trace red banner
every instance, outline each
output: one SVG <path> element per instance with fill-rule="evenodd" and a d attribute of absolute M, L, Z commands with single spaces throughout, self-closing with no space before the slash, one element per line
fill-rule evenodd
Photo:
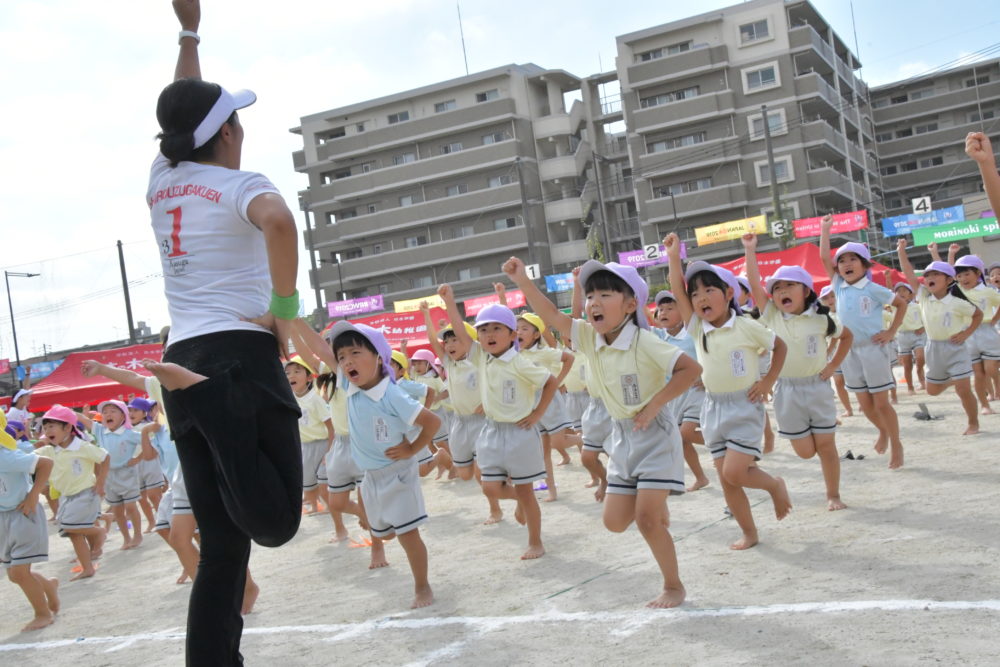
<path fill-rule="evenodd" d="M 499 303 L 499 297 L 495 294 L 491 294 L 486 296 L 468 299 L 463 302 L 465 313 L 467 317 L 472 317 L 476 315 L 484 308 L 489 305 Z M 524 294 L 521 290 L 508 290 L 506 294 L 507 305 L 512 309 L 520 308 L 526 306 L 526 300 Z"/>
<path fill-rule="evenodd" d="M 855 212 L 832 214 L 833 225 L 830 233 L 842 233 L 860 230 L 869 227 L 868 215 L 866 210 L 853 211 Z M 794 236 L 799 238 L 820 237 L 821 221 L 823 216 L 793 220 Z"/>
<path fill-rule="evenodd" d="M 351 318 L 351 322 L 364 324 L 380 330 L 392 347 L 398 347 L 401 341 L 408 340 L 408 351 L 413 351 L 421 347 L 429 346 L 423 314 L 419 310 L 400 313 L 390 313 L 360 318 Z M 431 308 L 430 313 L 433 322 L 438 323 L 447 319 L 447 312 L 440 308 Z"/>
<path fill-rule="evenodd" d="M 0 359 L 0 374 L 5 374 L 10 372 L 11 368 L 9 359 Z"/>

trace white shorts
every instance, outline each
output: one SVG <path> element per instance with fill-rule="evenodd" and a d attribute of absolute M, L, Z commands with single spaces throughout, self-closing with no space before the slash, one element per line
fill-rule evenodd
<path fill-rule="evenodd" d="M 877 344 L 867 340 L 855 338 L 851 347 L 841 366 L 845 381 L 845 387 L 850 391 L 856 393 L 877 393 L 895 388 L 896 384 L 891 365 L 890 344 L 884 345 Z"/>
<path fill-rule="evenodd" d="M 636 495 L 638 490 L 645 489 L 667 490 L 672 496 L 685 493 L 684 478 L 684 463 L 682 441 L 669 406 L 664 406 L 645 430 L 634 430 L 634 419 L 614 419 L 608 455 L 607 474 L 607 493 L 626 495 Z"/>
<path fill-rule="evenodd" d="M 898 356 L 907 356 L 912 355 L 915 349 L 920 348 L 924 348 L 926 344 L 926 335 L 923 333 L 918 334 L 914 331 L 901 331 L 897 333 L 896 342 L 897 352 Z"/>
<path fill-rule="evenodd" d="M 506 481 L 509 477 L 514 485 L 529 484 L 538 480 L 544 479 L 546 475 L 541 438 L 537 428 L 522 429 L 514 423 L 498 422 L 487 418 L 477 450 L 477 462 L 480 468 L 483 481 Z"/>
<path fill-rule="evenodd" d="M 570 420 L 574 429 L 579 430 L 582 428 L 582 417 L 589 403 L 589 394 L 584 391 L 579 392 L 568 392 L 564 395 L 564 399 L 567 416 Z"/>
<path fill-rule="evenodd" d="M 449 439 L 449 431 L 450 419 L 449 412 L 443 408 L 433 409 L 433 413 L 439 417 L 440 421 L 439 427 L 432 440 L 433 443 L 441 442 Z"/>
<path fill-rule="evenodd" d="M 166 486 L 166 481 L 158 459 L 142 460 L 136 467 L 138 471 L 140 486 L 140 491 L 144 491 L 155 488 L 161 488 Z"/>
<path fill-rule="evenodd" d="M 811 434 L 835 433 L 837 426 L 837 418 L 834 392 L 829 382 L 816 375 L 802 378 L 779 378 L 774 395 L 774 406 L 779 435 L 791 440 L 804 438 Z"/>
<path fill-rule="evenodd" d="M 140 497 L 140 482 L 138 466 L 124 467 L 109 470 L 105 484 L 105 499 L 111 506 L 115 506 L 137 501 Z"/>
<path fill-rule="evenodd" d="M 301 443 L 303 470 L 303 490 L 310 490 L 316 488 L 321 478 L 325 482 L 327 478 L 325 459 L 327 453 L 328 441 L 324 440 L 309 441 Z"/>
<path fill-rule="evenodd" d="M 956 344 L 946 340 L 944 341 L 929 340 L 925 349 L 926 370 L 925 375 L 927 382 L 935 384 L 947 384 L 953 381 L 969 377 L 973 374 L 971 357 L 967 348 L 964 344 Z"/>
<path fill-rule="evenodd" d="M 965 345 L 970 355 L 972 363 L 979 363 L 983 361 L 1000 361 L 1000 335 L 988 322 L 980 325 L 966 341 Z"/>
<path fill-rule="evenodd" d="M 610 445 L 610 440 L 612 433 L 612 425 L 610 416 L 602 399 L 592 395 L 582 418 L 582 438 L 584 450 L 599 452 L 605 452 Z"/>
<path fill-rule="evenodd" d="M 419 483 L 418 465 L 414 457 L 394 462 L 380 469 L 365 471 L 361 492 L 371 533 L 376 537 L 382 538 L 406 533 L 417 528 L 428 520 Z"/>
<path fill-rule="evenodd" d="M 453 465 L 459 467 L 467 467 L 473 464 L 476 454 L 476 446 L 481 434 L 486 419 L 483 415 L 475 413 L 468 415 L 453 413 L 450 428 L 449 444 Z"/>
<path fill-rule="evenodd" d="M 329 491 L 334 493 L 354 490 L 363 478 L 364 473 L 357 464 L 351 454 L 349 437 L 336 435 L 332 446 L 326 456 L 327 486 Z"/>
<path fill-rule="evenodd" d="M 93 487 L 72 495 L 60 497 L 56 520 L 61 536 L 67 537 L 66 531 L 93 527 L 101 512 L 101 499 L 96 493 Z"/>
<path fill-rule="evenodd" d="M 761 456 L 760 444 L 763 437 L 765 418 L 765 409 L 763 403 L 750 403 L 745 391 L 714 394 L 706 391 L 701 414 L 701 428 L 706 446 L 710 449 L 713 459 L 725 457 L 727 450 L 748 454 L 759 460 Z"/>
<path fill-rule="evenodd" d="M 163 495 L 157 509 L 156 516 L 155 531 L 170 530 L 173 513 L 173 489 L 169 489 Z"/>
<path fill-rule="evenodd" d="M 186 484 L 180 467 L 175 474 L 171 489 L 173 494 L 172 497 L 172 515 L 187 514 L 194 514 L 186 490 Z"/>
<path fill-rule="evenodd" d="M 572 426 L 572 421 L 568 416 L 566 409 L 564 396 L 561 391 L 556 391 L 552 399 L 538 423 L 538 430 L 543 434 L 553 434 L 558 433 Z M 536 395 L 536 406 L 541 394 L 541 390 Z"/>
<path fill-rule="evenodd" d="M 705 397 L 705 391 L 703 387 L 698 387 L 692 386 L 683 393 L 668 404 L 674 417 L 679 425 L 686 422 L 691 423 L 700 424 L 701 407 Z"/>
<path fill-rule="evenodd" d="M 31 517 L 27 517 L 19 510 L 0 511 L 0 567 L 5 568 L 47 561 L 49 542 L 45 512 L 40 502 Z"/>

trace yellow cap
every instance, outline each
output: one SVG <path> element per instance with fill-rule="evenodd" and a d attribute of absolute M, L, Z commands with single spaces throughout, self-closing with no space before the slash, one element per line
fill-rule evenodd
<path fill-rule="evenodd" d="M 403 369 L 404 373 L 408 370 L 409 366 L 409 362 L 407 358 L 401 351 L 397 350 L 393 350 L 391 354 L 392 360 L 398 363 Z"/>
<path fill-rule="evenodd" d="M 287 367 L 288 364 L 294 363 L 300 365 L 308 371 L 310 375 L 316 375 L 315 371 L 310 365 L 305 362 L 301 356 L 296 354 L 287 361 L 285 365 Z"/>
<path fill-rule="evenodd" d="M 0 446 L 12 450 L 17 449 L 17 444 L 13 437 L 4 430 L 7 425 L 7 419 L 5 414 L 0 409 Z"/>
<path fill-rule="evenodd" d="M 544 333 L 546 329 L 544 322 L 536 313 L 522 313 L 517 317 L 526 321 L 536 328 L 540 333 Z"/>
<path fill-rule="evenodd" d="M 467 333 L 472 340 L 477 341 L 478 339 L 478 333 L 474 326 L 467 322 L 463 322 L 464 327 Z M 443 338 L 444 334 L 449 331 L 453 331 L 453 327 L 450 325 L 442 329 L 439 333 L 439 337 Z"/>

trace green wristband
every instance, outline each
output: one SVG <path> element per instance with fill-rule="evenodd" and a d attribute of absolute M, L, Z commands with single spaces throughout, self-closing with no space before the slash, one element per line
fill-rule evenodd
<path fill-rule="evenodd" d="M 297 290 L 292 294 L 286 297 L 282 297 L 278 295 L 272 289 L 272 296 L 270 304 L 270 312 L 277 318 L 287 320 L 293 320 L 298 317 L 299 309 L 299 294 Z"/>

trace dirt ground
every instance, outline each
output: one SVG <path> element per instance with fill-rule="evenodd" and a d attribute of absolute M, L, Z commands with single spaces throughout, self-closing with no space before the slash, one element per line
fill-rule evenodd
<path fill-rule="evenodd" d="M 864 460 L 843 460 L 842 496 L 849 510 L 827 512 L 818 460 L 797 459 L 785 440 L 761 463 L 765 470 L 786 478 L 795 508 L 789 518 L 777 523 L 766 493 L 750 491 L 762 543 L 746 553 L 726 548 L 739 534 L 734 522 L 723 515 L 724 502 L 706 451 L 701 456 L 713 482 L 709 488 L 670 499 L 672 527 L 689 601 L 677 610 L 648 610 L 642 605 L 659 591 L 658 571 L 637 530 L 615 535 L 605 530 L 579 460 L 557 470 L 559 501 L 543 505 L 543 536 L 548 554 L 536 562 L 519 561 L 527 533 L 510 518 L 495 526 L 482 526 L 487 506 L 474 483 L 425 480 L 423 487 L 431 520 L 422 530 L 430 552 L 430 575 L 438 601 L 430 608 L 410 612 L 411 580 L 401 548 L 389 544 L 390 568 L 368 571 L 368 549 L 330 544 L 329 517 L 306 517 L 297 538 L 279 550 L 255 548 L 250 566 L 262 589 L 255 612 L 247 617 L 242 649 L 248 664 L 291 666 L 376 661 L 388 665 L 475 664 L 479 665 L 636 663 L 722 665 L 807 662 L 813 665 L 946 663 L 996 664 L 1000 606 L 1000 531 L 996 514 L 1000 501 L 1000 416 L 983 417 L 983 435 L 962 438 L 964 419 L 956 396 L 908 398 L 901 390 L 899 412 L 906 451 L 906 467 L 894 472 L 870 448 L 875 432 L 862 416 L 845 419 L 837 438 L 841 453 L 865 454 Z M 21 591 L 8 582 L 0 583 L 0 664 L 22 667 L 65 665 L 175 666 L 183 664 L 183 630 L 189 585 L 174 584 L 180 569 L 172 551 L 154 534 L 137 551 L 117 552 L 121 537 L 113 533 L 95 578 L 69 583 L 70 543 L 52 535 L 49 562 L 36 567 L 41 573 L 61 578 L 62 611 L 54 625 L 31 634 L 17 632 L 31 614 Z M 924 423 L 911 417 L 919 399 L 944 419 Z"/>

